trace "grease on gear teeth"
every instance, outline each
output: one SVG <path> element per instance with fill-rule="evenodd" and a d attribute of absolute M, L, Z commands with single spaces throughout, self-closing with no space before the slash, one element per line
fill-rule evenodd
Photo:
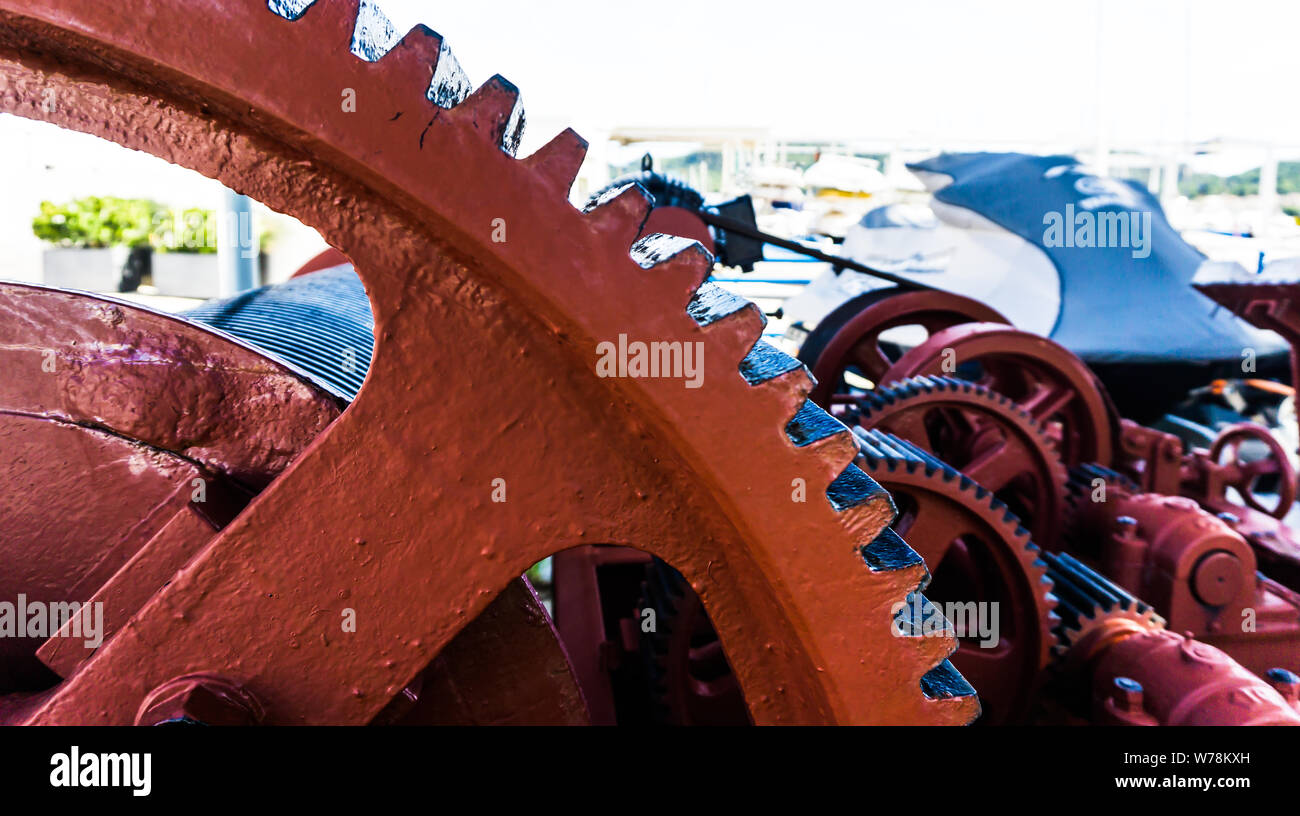
<path fill-rule="evenodd" d="M 1102 575 L 1068 554 L 1043 553 L 1043 558 L 1047 565 L 1047 573 L 1054 583 L 1054 591 L 1058 599 L 1057 608 L 1060 624 L 1056 630 L 1058 641 L 1053 651 L 1058 658 L 1063 656 L 1089 632 L 1111 620 L 1123 618 L 1149 629 L 1164 629 L 1167 622 L 1153 607 L 1137 598 Z"/>
<path fill-rule="evenodd" d="M 872 572 L 890 572 L 920 568 L 923 574 L 915 590 L 919 592 L 931 580 L 921 557 L 887 527 L 859 552 Z M 834 510 L 841 513 L 882 498 L 889 505 L 891 519 L 897 512 L 884 489 L 853 463 L 848 463 L 826 488 L 826 496 Z M 757 314 L 760 325 L 766 325 L 766 317 L 750 302 L 707 282 L 699 283 L 685 310 L 700 326 L 708 326 L 747 311 Z M 811 376 L 803 364 L 759 338 L 737 367 L 748 384 L 757 386 L 801 368 L 811 389 Z M 654 197 L 639 185 L 631 184 L 603 190 L 582 208 L 585 213 L 602 215 L 613 210 L 634 214 L 638 234 L 654 204 Z M 786 424 L 787 437 L 801 446 L 848 431 L 843 425 L 807 400 Z M 450 53 L 444 41 L 428 98 L 455 108 L 474 101 L 475 95 L 494 85 L 504 86 L 505 93 L 517 97 L 517 89 L 498 76 L 473 94 L 463 95 L 470 82 L 461 74 L 458 63 L 452 63 L 453 75 L 443 83 L 453 85 L 453 92 L 434 92 L 440 86 L 437 77 Z M 975 696 L 975 692 L 946 659 L 926 672 L 920 681 L 927 698 Z M 671 253 L 662 242 L 635 241 L 628 254 L 644 268 L 657 266 Z M 505 125 L 501 148 L 513 157 L 523 122 L 522 106 L 514 105 L 510 124 Z M 798 439 L 801 427 L 811 434 Z M 377 19 L 370 26 L 384 30 Z M 373 0 L 362 0 L 363 8 L 372 4 Z M 362 28 L 359 14 L 357 30 Z"/>
<path fill-rule="evenodd" d="M 859 443 L 860 459 L 869 475 L 874 474 L 887 485 L 891 475 L 900 473 L 921 474 L 927 479 L 956 490 L 961 501 L 974 511 L 991 514 L 989 521 L 999 526 L 1012 550 L 1010 554 L 1022 567 L 1031 585 L 1040 633 L 1040 668 L 1050 662 L 1059 620 L 1055 610 L 1058 602 L 1041 549 L 1030 540 L 1030 535 L 1011 511 L 989 491 L 937 458 L 909 442 L 882 431 L 854 428 L 853 432 Z"/>
<path fill-rule="evenodd" d="M 955 377 L 935 375 L 913 377 L 867 393 L 853 405 L 857 409 L 854 424 L 863 428 L 898 432 L 891 425 L 891 421 L 907 412 L 933 405 L 959 411 L 967 409 L 988 417 L 1006 439 L 1015 436 L 1030 454 L 1028 472 L 1033 475 L 1029 504 L 1019 509 L 1033 513 L 1029 520 L 1036 540 L 1048 547 L 1055 547 L 1063 535 L 1062 521 L 1067 511 L 1068 474 L 1053 442 L 1041 424 L 1011 399 L 985 386 Z M 941 404 L 946 400 L 954 402 L 951 406 Z M 1006 498 L 1016 501 L 1013 495 Z"/>
<path fill-rule="evenodd" d="M 373 187 L 410 194 L 402 209 L 394 205 L 391 213 L 410 222 L 421 236 L 446 222 L 459 231 L 452 235 L 476 235 L 456 219 L 474 212 L 483 203 L 464 191 L 448 190 L 445 195 L 433 196 L 409 170 L 417 149 L 446 163 L 437 150 L 429 151 L 423 137 L 428 134 L 435 146 L 460 148 L 485 176 L 520 187 L 518 198 L 531 206 L 552 195 L 554 206 L 567 205 L 568 186 L 557 196 L 553 176 L 534 171 L 526 158 L 515 165 L 498 160 L 466 133 L 472 128 L 482 131 L 485 121 L 495 147 L 511 161 L 523 117 L 512 86 L 495 77 L 476 92 L 462 98 L 457 90 L 445 96 L 436 91 L 439 73 L 448 63 L 439 59 L 439 65 L 417 66 L 414 60 L 423 53 L 398 47 L 381 54 L 379 46 L 389 35 L 379 19 L 371 19 L 362 27 L 358 10 L 372 7 L 371 0 L 316 4 L 286 0 L 270 0 L 264 4 L 244 0 L 249 9 L 268 8 L 282 18 L 299 19 L 294 25 L 273 27 L 273 36 L 285 36 L 285 53 L 304 58 L 322 35 L 341 36 L 345 25 L 354 40 L 360 26 L 364 33 L 363 55 L 379 55 L 377 68 L 352 71 L 333 57 L 312 61 L 320 77 L 353 78 L 362 100 L 383 99 L 402 106 L 399 94 L 418 66 L 430 69 L 419 77 L 421 84 L 432 75 L 434 84 L 422 89 L 437 125 L 394 115 L 394 107 L 384 111 L 370 110 L 361 118 L 336 117 L 328 122 L 320 119 L 318 100 L 265 94 L 245 100 L 231 76 L 200 70 L 211 60 L 236 59 L 252 51 L 253 36 L 262 30 L 240 18 L 225 27 L 212 26 L 215 10 L 191 7 L 192 15 L 174 15 L 203 34 L 212 31 L 215 45 L 227 44 L 229 49 L 215 47 L 202 55 L 186 47 L 181 37 L 172 40 L 146 37 L 149 20 L 115 20 L 89 2 L 81 4 L 86 20 L 78 19 L 75 34 L 69 36 L 67 22 L 48 19 L 52 13 L 44 8 L 22 8 L 15 2 L 6 3 L 5 16 L 42 43 L 41 36 L 48 36 L 49 53 L 67 55 L 74 44 L 102 45 L 106 52 L 142 56 L 136 52 L 146 45 L 153 50 L 148 59 L 127 62 L 140 76 L 125 77 L 132 82 L 148 83 L 168 106 L 162 115 L 175 117 L 174 128 L 183 135 L 215 118 L 232 126 L 232 141 L 238 139 L 239 152 L 227 150 L 228 155 L 219 162 L 208 144 L 195 138 L 195 167 L 219 178 L 244 182 L 251 194 L 273 194 L 268 204 L 293 205 L 294 213 L 309 212 L 323 231 L 344 237 L 336 245 L 345 251 L 360 251 L 358 221 L 345 218 L 358 212 L 339 212 L 339 198 L 330 211 L 327 199 L 297 199 L 275 185 L 256 183 L 251 167 L 291 167 L 285 156 L 301 156 L 304 148 L 320 152 L 310 160 L 296 163 L 305 175 L 322 177 L 346 192 L 374 192 Z M 929 697 L 971 693 L 946 660 L 936 663 L 917 650 L 897 648 L 888 637 L 878 640 L 873 637 L 875 623 L 851 621 L 844 624 L 856 630 L 864 643 L 879 647 L 881 661 L 892 667 L 892 673 L 878 675 L 863 668 L 865 654 L 841 654 L 825 647 L 839 635 L 836 631 L 806 634 L 808 656 L 819 653 L 831 677 L 806 682 L 806 699 L 785 707 L 770 702 L 764 710 L 768 716 L 790 711 L 814 720 L 842 716 L 869 721 L 908 718 L 952 722 L 973 716 L 973 705 L 922 706 L 917 685 Z M 803 453 L 809 478 L 827 479 L 826 496 L 840 516 L 836 519 L 824 509 L 800 521 L 806 530 L 826 533 L 830 541 L 816 541 L 817 545 L 834 544 L 835 538 L 852 539 L 856 546 L 869 525 L 874 537 L 882 528 L 865 521 L 869 514 L 847 512 L 866 503 L 880 504 L 889 501 L 882 488 L 852 463 L 838 462 L 835 453 L 820 447 Z M 644 224 L 651 202 L 645 192 L 633 186 L 585 208 L 591 215 L 584 221 L 556 210 L 556 222 L 574 230 L 573 245 L 590 252 L 602 265 L 614 261 L 617 252 L 631 257 L 631 246 Z M 174 657 L 144 654 L 133 644 L 119 639 L 108 649 L 101 651 L 77 680 L 60 688 L 58 699 L 44 702 L 42 716 L 59 717 L 69 703 L 81 700 L 92 687 L 102 700 L 126 681 L 118 670 L 130 658 L 138 658 L 156 670 Z M 797 361 L 758 341 L 736 363 L 745 381 L 758 387 L 777 379 L 766 390 L 764 406 L 780 406 L 785 416 L 768 416 L 785 429 L 803 404 L 792 399 L 799 378 L 782 376 L 803 367 Z M 377 695 L 354 694 L 344 703 L 333 693 L 336 686 L 321 679 L 346 670 L 340 665 L 322 673 L 314 695 L 302 694 L 283 705 L 292 717 L 300 719 L 361 716 L 376 704 Z M 747 515 L 756 539 L 769 546 L 780 536 L 762 533 L 761 523 L 774 515 L 758 505 L 745 505 L 747 488 L 737 481 L 720 477 L 741 473 L 746 466 L 733 457 L 714 456 L 710 476 L 719 476 L 709 483 L 735 514 Z M 506 281 L 548 282 L 555 275 L 524 272 L 530 268 L 519 255 L 529 247 L 530 240 L 512 240 L 508 245 L 484 246 L 493 256 L 493 265 Z M 243 524 L 223 535 L 222 544 L 244 553 L 257 532 L 278 530 L 286 518 L 264 511 L 270 502 L 265 499 Z M 122 77 L 108 60 L 89 67 L 82 93 L 89 97 L 132 101 L 119 87 Z M 861 575 L 889 572 L 901 574 L 862 587 L 896 593 L 900 600 L 912 591 L 899 586 L 925 570 L 916 563 L 900 557 L 878 560 L 883 569 L 859 571 Z M 561 292 L 542 302 L 592 335 L 609 324 L 593 315 L 597 310 L 583 311 L 574 292 Z M 720 412 L 702 430 L 680 429 L 681 439 L 672 441 L 685 453 L 711 454 L 732 449 L 712 442 L 708 432 L 724 430 Z M 171 585 L 163 591 L 167 598 L 214 598 L 198 588 L 217 585 L 222 577 L 214 571 L 196 576 L 190 583 Z M 383 287 L 371 288 L 378 278 L 366 278 L 366 264 L 357 262 L 368 292 L 380 293 L 371 297 L 378 325 L 393 316 L 380 310 L 393 308 L 393 302 L 406 292 L 382 293 Z M 786 587 L 793 595 L 792 607 L 824 615 L 830 607 L 819 594 L 791 582 Z M 180 148 L 121 128 L 113 132 L 132 147 L 147 147 L 167 155 L 180 155 Z M 804 559 L 800 566 L 807 574 L 831 576 L 838 568 L 834 546 L 827 548 L 824 562 Z M 174 626 L 155 613 L 137 621 L 141 631 L 153 634 L 176 633 Z M 670 421 L 675 405 L 656 402 L 666 400 L 645 389 L 646 412 Z M 269 674 L 288 671 L 263 654 L 249 661 L 250 670 L 265 670 L 268 684 L 284 680 Z M 193 96 L 208 91 L 240 100 L 240 105 L 192 106 Z M 194 648 L 212 635 L 210 631 L 192 628 L 176 636 L 185 648 Z M 300 476 L 322 466 L 318 447 L 298 461 L 293 473 Z M 202 79 L 194 87 L 176 90 L 162 80 L 178 74 Z M 74 122 L 74 114 L 61 109 L 45 117 L 30 107 L 21 108 L 26 113 L 60 122 Z M 773 425 L 759 441 L 773 455 L 783 455 L 772 443 L 782 433 Z M 682 339 L 699 337 L 674 324 L 646 320 L 664 331 L 683 331 Z M 186 8 L 177 0 L 156 0 L 161 13 Z M 849 695 L 840 690 L 848 685 L 831 683 L 836 673 L 862 694 Z M 599 279 L 576 263 L 564 265 L 562 272 L 584 272 L 590 280 Z M 438 117 L 438 101 L 457 101 L 448 114 Z M 873 689 L 879 689 L 880 699 L 889 701 L 890 706 L 873 708 Z M 104 121 L 86 123 L 76 118 L 76 123 L 103 133 Z M 138 109 L 129 105 L 113 114 L 124 120 Z M 369 205 L 381 213 L 386 199 L 377 195 Z M 285 571 L 298 566 L 294 559 L 285 559 L 276 568 Z M 378 341 L 375 369 L 385 362 L 378 352 L 386 347 Z M 330 430 L 357 426 L 345 419 Z M 562 334 L 544 315 L 539 321 Z M 831 479 L 829 464 L 843 469 Z M 445 615 L 446 609 L 429 609 L 429 615 Z M 608 280 L 612 278 L 605 266 L 596 266 Z M 609 386 L 646 389 L 642 384 Z M 691 314 L 682 303 L 683 322 Z M 795 651 L 805 638 L 797 638 L 791 649 Z M 422 30 L 416 36 L 427 39 L 432 33 Z M 786 459 L 781 467 L 792 468 L 794 460 Z M 123 703 L 112 701 L 115 716 Z M 880 536 L 864 549 L 870 548 L 887 536 Z M 707 420 L 709 412 L 692 409 Z M 367 399 L 364 386 L 357 402 Z M 211 604 L 216 600 L 199 600 L 198 605 Z M 232 621 L 242 620 L 240 614 L 231 614 Z M 872 598 L 873 605 L 883 603 L 882 598 Z M 447 53 L 439 39 L 439 54 Z M 363 206 L 348 204 L 366 214 Z M 239 10 L 239 4 L 232 3 L 229 10 Z M 755 426 L 762 415 L 750 418 Z M 801 380 L 811 385 L 805 371 Z M 394 121 L 391 127 L 374 125 Z M 546 273 L 560 271 L 544 267 Z M 115 117 L 108 124 L 120 124 Z M 619 282 L 626 292 L 627 282 Z"/>

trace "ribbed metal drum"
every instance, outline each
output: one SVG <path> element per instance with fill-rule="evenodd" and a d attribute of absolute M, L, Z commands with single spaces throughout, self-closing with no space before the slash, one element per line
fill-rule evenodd
<path fill-rule="evenodd" d="M 351 265 L 343 265 L 294 278 L 283 283 L 265 286 L 230 298 L 209 301 L 186 313 L 186 317 L 221 330 L 302 371 L 318 384 L 351 401 L 358 393 L 370 364 L 373 345 L 373 319 L 362 283 Z"/>

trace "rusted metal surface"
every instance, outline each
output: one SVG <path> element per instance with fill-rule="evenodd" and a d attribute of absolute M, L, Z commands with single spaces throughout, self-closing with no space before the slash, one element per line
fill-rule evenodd
<path fill-rule="evenodd" d="M 157 2 L 131 16 L 88 0 L 2 0 L 0 7 L 0 109 L 108 137 L 192 168 L 315 227 L 355 262 L 373 303 L 375 359 L 359 396 L 248 507 L 147 602 L 113 638 L 23 719 L 28 722 L 132 722 L 145 695 L 171 679 L 204 672 L 236 676 L 274 723 L 368 723 L 529 565 L 559 550 L 593 541 L 635 545 L 656 553 L 680 569 L 704 599 L 757 722 L 967 722 L 979 710 L 970 690 L 942 659 L 955 646 L 950 638 L 895 638 L 890 627 L 892 605 L 916 590 L 926 574 L 918 558 L 892 540 L 880 551 L 876 536 L 894 515 L 885 492 L 850 465 L 855 448 L 843 426 L 823 420 L 805 399 L 813 383 L 795 362 L 759 344 L 762 315 L 707 288 L 708 255 L 691 243 L 649 238 L 630 251 L 650 204 L 635 188 L 611 196 L 584 214 L 567 206 L 567 190 L 586 146 L 569 130 L 523 161 L 511 156 L 522 121 L 512 85 L 497 77 L 461 101 L 462 78 L 440 65 L 441 39 L 422 28 L 374 63 L 349 56 L 357 2 L 317 2 L 296 22 L 278 19 L 259 1 Z M 592 368 L 596 345 L 620 336 L 703 345 L 703 389 L 684 388 L 680 379 L 601 379 Z M 340 634 L 337 621 L 353 610 L 359 635 Z M 492 501 L 494 479 L 508 485 L 508 501 Z M 356 111 L 338 105 L 343 88 L 355 91 Z M 795 481 L 806 484 L 807 502 L 791 501 Z M 50 89 L 61 102 L 51 110 L 40 104 Z"/>

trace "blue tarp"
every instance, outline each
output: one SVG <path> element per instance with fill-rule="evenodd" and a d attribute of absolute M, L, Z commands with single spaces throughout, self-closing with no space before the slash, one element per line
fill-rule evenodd
<path fill-rule="evenodd" d="M 1013 153 L 942 154 L 908 166 L 916 172 L 947 175 L 953 180 L 933 193 L 938 201 L 972 211 L 1040 248 L 1057 268 L 1061 285 L 1061 306 L 1050 337 L 1091 363 L 1148 363 L 1174 361 L 1214 364 L 1241 360 L 1243 349 L 1253 348 L 1258 356 L 1284 353 L 1286 348 L 1276 336 L 1253 328 L 1191 288 L 1190 281 L 1205 257 L 1181 238 L 1168 222 L 1157 199 L 1138 183 L 1090 175 L 1071 155 L 1038 156 Z"/>

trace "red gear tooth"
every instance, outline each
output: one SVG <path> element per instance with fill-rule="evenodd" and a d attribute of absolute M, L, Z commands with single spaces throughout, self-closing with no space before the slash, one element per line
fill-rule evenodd
<path fill-rule="evenodd" d="M 857 457 L 858 447 L 851 432 L 846 429 L 844 432 L 833 434 L 810 444 L 805 447 L 817 453 L 820 458 L 832 465 L 835 474 L 839 473 Z"/>
<path fill-rule="evenodd" d="M 643 236 L 636 244 L 635 255 L 648 274 L 654 276 L 656 287 L 668 292 L 680 292 L 682 306 L 688 304 L 711 273 L 714 265 L 712 256 L 699 242 L 661 234 Z"/>
<path fill-rule="evenodd" d="M 612 191 L 604 198 L 588 206 L 587 213 L 589 218 L 598 230 L 609 233 L 613 236 L 610 240 L 630 249 L 639 234 L 653 206 L 653 198 L 638 184 L 630 184 L 616 191 Z"/>
<path fill-rule="evenodd" d="M 952 540 L 924 539 L 928 514 L 945 533 L 975 536 L 995 551 L 996 561 L 1008 592 L 1024 601 L 1012 607 L 1022 618 L 1014 629 L 1013 647 L 1002 660 L 998 680 L 1007 684 L 996 688 L 980 687 L 980 694 L 995 701 L 993 716 L 1015 720 L 1022 715 L 1039 672 L 1050 662 L 1056 639 L 1052 631 L 1056 624 L 1054 610 L 1057 604 L 1045 563 L 1016 518 L 1007 519 L 1007 511 L 996 504 L 995 496 L 987 492 L 979 497 L 980 486 L 945 473 L 945 468 L 929 469 L 939 460 L 932 458 L 931 463 L 884 456 L 873 465 L 863 457 L 857 464 L 894 496 L 907 496 L 916 516 L 911 528 L 898 533 L 936 569 L 950 548 Z M 958 670 L 979 671 L 982 651 L 965 645 L 951 657 Z M 948 601 L 967 602 L 968 598 L 944 598 Z M 984 667 L 986 684 L 990 668 Z"/>
<path fill-rule="evenodd" d="M 730 376 L 740 377 L 736 367 L 749 353 L 760 339 L 766 324 L 766 318 L 755 304 L 750 303 L 742 308 L 705 326 L 701 327 L 709 344 L 710 351 L 725 361 Z M 794 403 L 790 416 L 798 409 L 800 403 Z"/>
<path fill-rule="evenodd" d="M 882 491 L 879 495 L 853 507 L 839 512 L 841 523 L 853 535 L 865 538 L 874 536 L 875 532 L 888 525 L 894 516 L 895 512 L 889 501 L 888 495 Z M 917 589 L 924 577 L 926 569 L 923 564 L 898 571 L 899 576 L 892 588 L 892 596 L 900 598 Z M 921 673 L 933 667 L 931 662 L 922 669 Z M 950 653 L 956 644 L 951 644 Z"/>
<path fill-rule="evenodd" d="M 419 77 L 425 91 L 434 75 L 444 49 L 442 38 L 431 29 L 423 25 L 417 25 L 408 32 L 378 61 L 385 69 L 402 78 L 401 82 L 406 83 L 408 77 Z"/>
<path fill-rule="evenodd" d="M 568 198 L 570 191 L 587 153 L 588 142 L 571 128 L 567 128 L 535 152 L 522 160 L 525 166 L 548 181 L 562 198 Z"/>
<path fill-rule="evenodd" d="M 809 395 L 813 387 L 813 382 L 805 367 L 800 366 L 771 379 L 765 381 L 755 386 L 781 393 L 784 398 L 783 404 L 790 408 L 788 416 L 792 417 Z"/>
<path fill-rule="evenodd" d="M 133 636 L 109 641 L 23 719 L 36 722 L 127 721 L 140 693 L 197 661 L 256 675 L 273 718 L 287 722 L 364 722 L 379 713 L 400 672 L 411 678 L 520 572 L 582 533 L 595 540 L 643 540 L 709 593 L 756 722 L 959 723 L 977 709 L 975 701 L 929 701 L 917 686 L 926 660 L 889 634 L 887 611 L 925 576 L 921 565 L 868 569 L 857 553 L 892 515 L 882 494 L 841 513 L 815 493 L 815 480 L 833 471 L 834 451 L 793 449 L 782 432 L 810 384 L 803 370 L 788 371 L 752 387 L 736 371 L 763 325 L 754 307 L 702 329 L 684 311 L 679 292 L 662 290 L 627 255 L 652 205 L 637 187 L 613 196 L 584 217 L 553 200 L 549 181 L 499 154 L 520 115 L 513 87 L 497 77 L 459 107 L 441 112 L 422 153 L 416 138 L 428 119 L 384 126 L 386 118 L 418 104 L 383 62 L 362 64 L 347 52 L 359 2 L 330 2 L 286 26 L 253 0 L 198 4 L 182 0 L 147 0 L 148 14 L 127 15 L 96 0 L 0 0 L 0 25 L 9 30 L 0 75 L 25 88 L 37 77 L 61 89 L 59 109 L 44 112 L 16 94 L 0 95 L 0 106 L 107 137 L 199 170 L 317 228 L 356 262 L 376 320 L 374 362 L 356 401 L 243 513 L 131 618 Z M 603 379 L 576 363 L 574 351 L 621 332 L 652 340 L 709 341 L 705 387 L 693 390 L 672 379 Z M 318 625 L 311 610 L 328 607 L 345 587 L 353 604 L 374 610 L 375 629 L 340 652 L 305 636 L 288 652 L 281 645 Z M 485 559 L 461 541 L 411 533 L 443 511 L 446 530 L 487 524 L 503 544 L 499 558 Z M 481 487 L 508 470 L 510 508 L 483 523 Z M 433 486 L 421 478 L 419 451 L 434 451 L 459 466 L 457 478 Z M 498 216 L 510 222 L 510 241 L 492 244 L 476 237 Z M 790 507 L 790 478 L 809 479 L 808 504 Z M 357 90 L 358 113 L 340 113 L 336 96 L 342 87 Z M 584 502 L 570 502 L 565 480 L 587 485 Z M 555 434 L 558 444 L 532 445 L 538 425 Z M 526 403 L 518 421 L 504 421 L 500 406 Z M 430 352 L 454 345 L 462 356 L 452 361 Z M 370 541 L 362 553 L 329 541 Z M 192 622 L 179 626 L 168 612 L 185 608 Z M 762 646 L 784 644 L 776 657 Z"/>
<path fill-rule="evenodd" d="M 472 89 L 472 84 L 461 68 L 454 54 L 445 41 L 442 41 L 437 58 L 432 80 L 424 95 L 438 106 L 445 109 L 452 108 L 464 101 Z"/>
<path fill-rule="evenodd" d="M 316 0 L 296 18 L 291 19 L 280 17 L 281 21 L 293 23 L 299 36 L 310 37 L 319 36 L 326 37 L 324 43 L 332 44 L 341 41 L 345 47 L 350 43 L 356 28 L 362 0 Z M 261 13 L 270 8 L 269 3 L 264 0 L 232 0 L 232 2 L 254 7 Z"/>
<path fill-rule="evenodd" d="M 522 110 L 518 88 L 503 77 L 495 75 L 451 110 L 451 115 L 459 121 L 470 120 L 479 135 L 514 156 L 522 128 Z"/>
<path fill-rule="evenodd" d="M 293 9 L 297 4 L 294 0 L 266 0 L 266 4 L 267 8 L 277 15 L 289 22 L 296 21 L 302 17 L 311 6 L 319 0 L 301 0 L 303 7 L 295 12 Z"/>

